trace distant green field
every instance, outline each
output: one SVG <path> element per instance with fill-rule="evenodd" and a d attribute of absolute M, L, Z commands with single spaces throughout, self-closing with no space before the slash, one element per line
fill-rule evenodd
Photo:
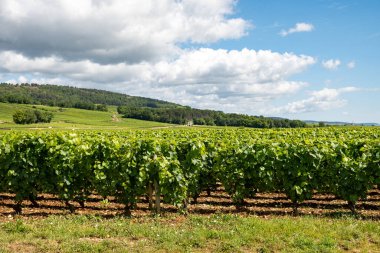
<path fill-rule="evenodd" d="M 164 123 L 122 118 L 122 115 L 117 114 L 116 106 L 108 106 L 108 112 L 94 111 L 70 108 L 64 108 L 61 112 L 58 107 L 54 107 L 38 105 L 30 105 L 18 104 L 0 103 L 0 129 L 19 129 L 42 128 L 55 128 L 64 129 L 69 128 L 90 129 L 107 128 L 105 129 L 124 128 L 144 128 L 165 127 L 172 126 L 172 125 Z M 33 110 L 33 107 L 46 110 L 53 112 L 54 117 L 51 123 L 23 125 L 18 125 L 13 122 L 12 116 L 16 110 L 29 108 Z"/>

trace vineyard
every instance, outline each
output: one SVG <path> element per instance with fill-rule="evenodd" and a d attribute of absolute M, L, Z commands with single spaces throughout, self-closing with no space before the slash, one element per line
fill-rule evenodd
<path fill-rule="evenodd" d="M 16 213 L 22 213 L 23 201 L 27 200 L 38 206 L 38 196 L 42 194 L 50 194 L 62 201 L 70 211 L 75 212 L 74 201 L 84 207 L 89 198 L 95 194 L 101 197 L 100 202 L 112 198 L 119 204 L 123 204 L 125 213 L 129 214 L 141 199 L 145 199 L 152 211 L 159 212 L 161 205 L 165 203 L 175 206 L 179 212 L 185 212 L 201 196 L 222 188 L 237 208 L 244 207 L 249 199 L 257 195 L 268 193 L 282 193 L 292 202 L 293 213 L 297 214 L 299 204 L 318 194 L 329 194 L 347 202 L 347 207 L 354 213 L 357 201 L 366 199 L 368 192 L 380 186 L 380 128 L 315 128 L 313 129 L 282 129 L 278 130 L 234 129 L 175 129 L 120 131 L 50 131 L 46 132 L 34 131 L 0 132 L 0 192 L 10 194 L 13 199 L 13 208 Z"/>

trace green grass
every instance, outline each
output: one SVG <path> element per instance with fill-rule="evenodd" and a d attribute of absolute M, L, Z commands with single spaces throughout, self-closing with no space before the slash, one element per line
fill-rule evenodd
<path fill-rule="evenodd" d="M 331 219 L 327 218 L 305 217 L 281 217 L 266 219 L 259 217 L 243 217 L 232 215 L 219 215 L 206 216 L 192 215 L 185 217 L 178 215 L 170 215 L 162 217 L 127 218 L 119 217 L 108 219 L 91 216 L 52 216 L 44 219 L 32 220 L 18 220 L 2 223 L 0 229 L 0 252 L 124 252 L 344 252 L 380 252 L 380 224 L 376 221 L 364 221 L 348 217 Z"/>
<path fill-rule="evenodd" d="M 22 129 L 39 128 L 48 128 L 69 129 L 73 128 L 86 129 L 98 129 L 130 128 L 145 128 L 164 127 L 171 126 L 170 124 L 132 119 L 128 119 L 122 118 L 122 115 L 117 115 L 116 106 L 108 106 L 109 112 L 94 111 L 70 108 L 64 108 L 61 112 L 58 107 L 54 107 L 35 105 L 36 108 L 53 112 L 54 117 L 51 123 L 24 125 L 18 125 L 13 122 L 12 116 L 16 110 L 23 109 L 33 109 L 33 105 L 12 104 L 4 103 L 0 103 L 0 128 Z M 117 120 L 112 116 L 116 114 Z"/>

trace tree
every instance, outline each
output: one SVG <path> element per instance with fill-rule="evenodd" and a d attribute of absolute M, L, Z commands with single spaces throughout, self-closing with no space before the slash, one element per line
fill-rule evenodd
<path fill-rule="evenodd" d="M 50 123 L 53 117 L 53 114 L 50 112 L 44 111 L 34 110 L 34 114 L 36 115 L 36 123 L 40 122 L 45 123 Z"/>
<path fill-rule="evenodd" d="M 37 110 L 33 110 L 28 109 L 24 110 L 17 110 L 13 115 L 13 121 L 17 124 L 30 124 L 42 122 L 43 123 L 48 123 L 52 121 L 53 115 L 51 112 Z"/>
<path fill-rule="evenodd" d="M 36 122 L 37 120 L 36 113 L 35 115 L 34 111 L 27 109 L 29 110 L 20 110 L 16 111 L 13 115 L 13 121 L 17 124 L 31 124 Z"/>
<path fill-rule="evenodd" d="M 97 105 L 96 106 L 96 110 L 99 111 L 106 111 L 104 112 L 108 111 L 107 105 L 103 104 L 99 104 Z"/>

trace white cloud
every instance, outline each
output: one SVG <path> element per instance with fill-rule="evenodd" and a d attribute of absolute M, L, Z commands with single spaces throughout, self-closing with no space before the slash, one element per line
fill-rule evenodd
<path fill-rule="evenodd" d="M 353 69 L 357 66 L 356 65 L 355 61 L 349 61 L 351 62 L 347 63 L 347 68 L 352 69 Z"/>
<path fill-rule="evenodd" d="M 321 90 L 312 92 L 310 98 L 302 100 L 289 103 L 284 106 L 272 109 L 270 113 L 301 113 L 319 111 L 324 111 L 336 108 L 343 107 L 347 102 L 346 100 L 341 98 L 342 94 L 346 93 L 359 91 L 359 89 L 355 87 L 344 87 L 336 89 L 325 88 Z"/>
<path fill-rule="evenodd" d="M 322 65 L 325 69 L 332 70 L 336 70 L 339 66 L 341 63 L 341 61 L 337 59 L 329 59 L 331 60 L 324 61 L 323 60 Z"/>
<path fill-rule="evenodd" d="M 18 81 L 20 83 L 27 83 L 28 81 L 28 79 L 24 76 L 20 75 L 22 76 L 19 76 Z"/>
<path fill-rule="evenodd" d="M 280 33 L 280 35 L 284 37 L 294 33 L 305 32 L 309 32 L 314 30 L 314 26 L 312 24 L 308 23 L 297 23 L 295 26 L 287 30 L 282 30 Z"/>
<path fill-rule="evenodd" d="M 206 1 L 184 0 L 180 1 L 174 0 L 131 0 L 127 1 L 121 0 L 80 0 L 76 1 L 58 0 L 53 1 L 37 0 L 1 0 L 0 5 L 0 50 L 14 51 L 30 57 L 49 57 L 53 55 L 66 60 L 89 60 L 100 63 L 138 62 L 159 60 L 169 57 L 176 53 L 181 43 L 210 43 L 225 39 L 236 39 L 245 35 L 251 24 L 240 18 L 229 18 L 234 10 L 235 0 L 220 0 Z"/>

